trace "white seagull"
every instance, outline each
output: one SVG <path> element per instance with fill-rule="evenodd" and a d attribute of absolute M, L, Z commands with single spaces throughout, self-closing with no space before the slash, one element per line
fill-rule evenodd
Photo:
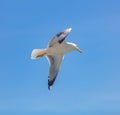
<path fill-rule="evenodd" d="M 70 52 L 74 50 L 76 50 L 81 53 L 82 53 L 82 49 L 81 51 L 76 44 L 68 42 L 65 41 L 65 39 L 72 29 L 73 28 L 69 28 L 57 34 L 53 37 L 49 43 L 48 48 L 44 49 L 34 49 L 31 54 L 31 59 L 34 59 L 42 57 L 42 56 L 46 56 L 50 65 L 48 79 L 48 89 L 50 90 L 52 85 L 54 84 L 56 78 L 61 64 L 64 54 Z"/>

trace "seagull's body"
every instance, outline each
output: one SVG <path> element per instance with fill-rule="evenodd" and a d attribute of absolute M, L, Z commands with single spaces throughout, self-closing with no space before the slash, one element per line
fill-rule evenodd
<path fill-rule="evenodd" d="M 68 42 L 65 41 L 65 39 L 70 32 L 71 30 L 71 28 L 69 28 L 67 29 L 62 32 L 61 32 L 55 36 L 53 38 L 49 43 L 48 48 L 44 49 L 40 50 L 42 49 L 35 49 L 32 51 L 31 58 L 34 59 L 44 56 L 46 56 L 50 65 L 48 79 L 48 89 L 50 89 L 54 82 L 56 78 L 61 64 L 64 54 L 74 50 L 76 50 L 81 53 L 83 52 L 78 48 L 76 44 Z"/>

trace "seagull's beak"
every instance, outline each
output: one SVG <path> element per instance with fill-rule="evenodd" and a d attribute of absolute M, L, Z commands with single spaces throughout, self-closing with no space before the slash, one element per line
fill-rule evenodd
<path fill-rule="evenodd" d="M 76 46 L 76 50 L 81 53 L 83 53 L 83 51 L 77 47 Z"/>

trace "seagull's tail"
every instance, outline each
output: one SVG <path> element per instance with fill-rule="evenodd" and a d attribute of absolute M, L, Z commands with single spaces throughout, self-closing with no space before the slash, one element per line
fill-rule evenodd
<path fill-rule="evenodd" d="M 46 49 L 34 49 L 31 54 L 31 59 L 34 59 L 39 58 L 45 55 L 46 53 Z"/>

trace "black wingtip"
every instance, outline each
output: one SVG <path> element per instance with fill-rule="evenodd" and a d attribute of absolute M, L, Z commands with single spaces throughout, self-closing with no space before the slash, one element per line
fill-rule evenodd
<path fill-rule="evenodd" d="M 53 80 L 52 82 L 48 80 L 48 90 L 51 90 L 53 84 Z"/>
<path fill-rule="evenodd" d="M 48 89 L 50 90 L 52 87 L 55 81 L 56 77 L 53 77 L 55 78 L 51 80 L 49 79 L 48 80 Z M 57 74 L 56 75 L 57 77 Z M 49 78 L 49 75 L 48 77 Z"/>
<path fill-rule="evenodd" d="M 63 33 L 64 32 L 61 32 L 55 35 L 58 37 L 60 37 Z"/>
<path fill-rule="evenodd" d="M 50 90 L 52 85 L 53 85 L 53 81 L 52 83 L 49 79 L 48 81 L 48 90 Z"/>
<path fill-rule="evenodd" d="M 61 43 L 60 44 L 64 41 L 66 37 L 65 37 L 57 42 Z"/>
<path fill-rule="evenodd" d="M 48 85 L 48 90 L 51 90 L 51 87 L 53 86 Z"/>

